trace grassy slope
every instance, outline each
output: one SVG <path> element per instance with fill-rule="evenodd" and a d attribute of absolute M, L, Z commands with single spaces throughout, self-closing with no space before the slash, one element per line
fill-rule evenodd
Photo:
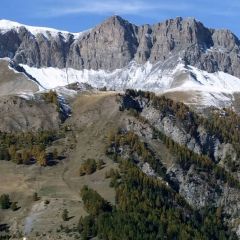
<path fill-rule="evenodd" d="M 9 210 L 4 211 L 0 210 L 0 223 L 10 223 L 13 232 L 21 231 L 26 231 L 30 239 L 35 239 L 35 232 L 47 232 L 50 237 L 51 239 L 55 239 L 56 233 L 54 233 L 60 225 L 60 224 L 72 226 L 78 222 L 79 216 L 86 214 L 82 206 L 81 199 L 79 195 L 80 190 L 84 184 L 88 184 L 93 188 L 97 189 L 100 194 L 109 201 L 114 202 L 114 190 L 109 188 L 109 180 L 105 180 L 105 172 L 110 168 L 115 167 L 114 163 L 105 157 L 105 142 L 110 128 L 115 128 L 121 120 L 114 94 L 104 93 L 90 95 L 83 95 L 77 98 L 73 105 L 73 114 L 66 124 L 71 124 L 76 123 L 72 132 L 68 132 L 66 139 L 55 142 L 55 146 L 60 151 L 64 152 L 68 157 L 56 166 L 52 167 L 41 168 L 37 166 L 21 166 L 8 162 L 0 161 L 0 181 L 6 183 L 0 189 L 0 194 L 5 193 L 9 193 L 13 201 L 17 201 L 21 208 L 16 213 Z M 97 159 L 102 158 L 106 163 L 106 167 L 90 176 L 79 177 L 78 170 L 81 162 L 90 157 Z M 73 218 L 69 222 L 64 223 L 61 218 L 63 208 L 67 208 Z M 42 198 L 36 202 L 32 202 L 32 194 L 37 191 Z M 50 204 L 44 207 L 44 200 L 50 200 Z M 73 152 L 69 150 L 76 142 L 76 148 Z M 46 237 L 39 237 L 36 239 L 46 239 Z M 76 140 L 72 135 L 76 135 Z M 34 233 L 30 233 L 32 228 Z M 48 233 L 51 229 L 53 233 Z M 61 233 L 62 236 L 64 240 L 64 234 Z M 65 239 L 71 239 L 69 236 Z"/>
<path fill-rule="evenodd" d="M 4 211 L 0 210 L 1 222 L 8 223 L 12 226 L 12 231 L 15 232 L 18 230 L 27 232 L 28 239 L 48 239 L 55 239 L 59 235 L 64 239 L 71 239 L 70 234 L 56 233 L 56 229 L 62 224 L 67 225 L 72 227 L 77 224 L 80 215 L 86 215 L 79 194 L 81 188 L 86 184 L 97 191 L 107 200 L 114 203 L 115 194 L 113 189 L 109 188 L 109 180 L 105 180 L 105 171 L 118 166 L 105 156 L 105 148 L 108 142 L 109 130 L 128 125 L 131 122 L 135 122 L 135 126 L 142 131 L 148 127 L 140 123 L 126 112 L 120 112 L 118 103 L 116 101 L 117 93 L 105 92 L 98 93 L 84 93 L 79 96 L 71 103 L 73 112 L 72 116 L 64 124 L 72 126 L 72 131 L 67 132 L 66 138 L 59 140 L 54 143 L 59 152 L 63 152 L 66 158 L 57 165 L 52 167 L 41 168 L 37 166 L 19 166 L 9 162 L 0 161 L 0 181 L 8 183 L 0 189 L 0 193 L 9 193 L 12 199 L 18 201 L 18 205 L 22 207 L 16 213 L 10 210 Z M 82 162 L 88 158 L 101 159 L 105 161 L 106 165 L 103 169 L 91 175 L 79 177 L 79 168 Z M 152 140 L 147 134 L 142 134 L 141 139 L 150 143 L 151 147 L 160 158 L 166 160 L 163 163 L 169 166 L 172 162 L 172 157 L 168 150 L 156 140 Z M 68 209 L 72 218 L 66 223 L 62 221 L 61 214 L 64 208 Z M 41 197 L 39 201 L 33 203 L 32 198 L 33 192 L 38 192 Z M 48 235 L 36 238 L 36 232 L 43 233 L 43 231 Z M 44 200 L 49 199 L 51 204 L 44 206 Z M 70 150 L 73 145 L 75 149 Z M 34 229 L 32 234 L 30 229 Z"/>

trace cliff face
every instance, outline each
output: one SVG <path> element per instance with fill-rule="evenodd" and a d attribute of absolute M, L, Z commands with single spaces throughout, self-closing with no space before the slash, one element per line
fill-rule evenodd
<path fill-rule="evenodd" d="M 181 18 L 171 19 L 159 24 L 138 26 L 132 24 L 116 15 L 108 19 L 103 23 L 87 32 L 83 33 L 77 38 L 72 34 L 64 35 L 60 33 L 52 35 L 50 31 L 45 34 L 39 33 L 34 35 L 24 26 L 17 29 L 12 29 L 8 31 L 0 32 L 0 57 L 9 57 L 17 63 L 21 63 L 37 67 L 54 67 L 63 68 L 67 66 L 76 69 L 96 69 L 113 70 L 125 67 L 134 60 L 138 63 L 142 64 L 148 61 L 154 64 L 159 61 L 163 62 L 171 60 L 173 65 L 180 57 L 188 64 L 210 72 L 214 72 L 219 70 L 227 72 L 240 78 L 240 69 L 237 67 L 240 63 L 240 43 L 238 38 L 234 34 L 227 30 L 215 30 L 206 28 L 203 24 L 193 19 L 183 19 Z"/>
<path fill-rule="evenodd" d="M 198 117 L 189 109 L 185 109 L 186 113 L 184 111 L 183 115 L 185 115 L 184 119 L 179 117 L 179 113 L 175 112 L 170 108 L 166 107 L 161 110 L 157 109 L 154 105 L 154 100 L 150 100 L 145 98 L 139 97 L 134 97 L 128 94 L 125 94 L 122 100 L 123 109 L 133 109 L 139 112 L 141 117 L 147 120 L 149 124 L 181 146 L 186 146 L 190 150 L 198 154 L 209 156 L 215 163 L 219 163 L 225 160 L 229 154 L 234 161 L 238 161 L 237 153 L 232 144 L 226 142 L 222 139 L 221 135 L 214 133 L 202 123 L 203 119 Z"/>

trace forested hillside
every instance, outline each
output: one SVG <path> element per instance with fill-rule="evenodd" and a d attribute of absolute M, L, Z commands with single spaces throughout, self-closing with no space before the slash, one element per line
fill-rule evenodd
<path fill-rule="evenodd" d="M 0 157 L 1 171 L 0 180 L 7 183 L 1 188 L 0 207 L 1 224 L 0 235 L 2 239 L 19 239 L 25 236 L 31 239 L 61 238 L 66 239 L 107 239 L 111 240 L 134 239 L 207 239 L 230 239 L 234 240 L 239 238 L 240 198 L 239 165 L 239 132 L 240 116 L 232 109 L 222 109 L 210 108 L 201 114 L 185 104 L 148 92 L 129 90 L 123 93 L 103 91 L 88 91 L 80 93 L 69 101 L 70 114 L 60 121 L 53 131 L 44 129 L 0 132 Z M 60 110 L 57 93 L 51 92 L 42 96 L 41 101 L 54 105 L 56 111 Z M 34 107 L 36 103 L 32 100 L 25 100 L 25 104 Z"/>

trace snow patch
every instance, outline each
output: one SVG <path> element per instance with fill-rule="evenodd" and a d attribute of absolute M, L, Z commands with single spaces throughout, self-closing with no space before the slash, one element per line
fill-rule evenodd
<path fill-rule="evenodd" d="M 37 27 L 25 25 L 20 23 L 3 19 L 1 20 L 0 21 L 0 33 L 4 34 L 9 31 L 12 30 L 14 30 L 18 32 L 21 27 L 24 27 L 35 36 L 38 34 L 42 34 L 47 38 L 49 38 L 49 36 L 54 37 L 58 37 L 56 36 L 60 35 L 66 39 L 71 33 L 74 37 L 75 40 L 85 33 L 89 31 L 89 30 L 82 32 L 76 33 L 72 33 L 65 31 L 58 30 L 53 28 L 41 27 Z"/>
<path fill-rule="evenodd" d="M 34 100 L 35 99 L 35 95 L 33 93 L 27 92 L 29 93 L 24 92 L 22 93 L 17 94 L 17 96 L 26 100 Z"/>

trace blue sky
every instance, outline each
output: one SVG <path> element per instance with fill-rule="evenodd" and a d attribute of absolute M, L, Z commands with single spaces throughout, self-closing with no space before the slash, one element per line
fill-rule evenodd
<path fill-rule="evenodd" d="M 240 0 L 153 0 L 68 0 L 1 0 L 1 5 L 0 18 L 8 19 L 30 25 L 45 26 L 74 32 L 78 32 L 93 27 L 108 17 L 115 14 L 119 15 L 133 23 L 139 25 L 145 23 L 151 24 L 162 21 L 169 18 L 174 18 L 178 16 L 187 17 L 194 17 L 203 22 L 207 27 L 218 28 L 228 28 L 234 32 L 240 38 Z"/>

